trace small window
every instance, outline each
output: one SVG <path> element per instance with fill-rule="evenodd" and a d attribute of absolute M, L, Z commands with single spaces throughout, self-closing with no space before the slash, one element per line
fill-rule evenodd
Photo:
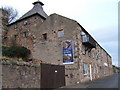
<path fill-rule="evenodd" d="M 96 55 L 98 54 L 94 53 L 94 57 L 96 60 Z"/>
<path fill-rule="evenodd" d="M 74 76 L 74 74 L 72 72 L 70 75 L 70 78 L 73 78 Z"/>
<path fill-rule="evenodd" d="M 96 60 L 100 59 L 99 58 L 99 54 L 96 54 Z"/>
<path fill-rule="evenodd" d="M 87 75 L 87 64 L 83 64 L 83 74 L 86 75 Z"/>
<path fill-rule="evenodd" d="M 87 42 L 88 40 L 87 34 L 86 33 L 82 31 L 81 33 L 82 39 L 83 42 Z"/>
<path fill-rule="evenodd" d="M 17 40 L 18 35 L 14 35 L 14 40 Z"/>
<path fill-rule="evenodd" d="M 23 32 L 22 36 L 25 38 L 28 36 L 28 32 Z"/>
<path fill-rule="evenodd" d="M 88 39 L 87 35 L 82 35 L 82 41 L 84 42 L 88 42 Z"/>
<path fill-rule="evenodd" d="M 92 54 L 93 59 L 95 56 L 94 51 Z"/>
<path fill-rule="evenodd" d="M 91 54 L 91 51 L 89 49 L 88 51 L 88 55 L 90 58 Z"/>
<path fill-rule="evenodd" d="M 24 25 L 27 25 L 28 23 L 28 21 L 24 21 Z"/>
<path fill-rule="evenodd" d="M 86 47 L 82 46 L 82 54 L 85 55 L 85 48 Z"/>
<path fill-rule="evenodd" d="M 101 56 L 100 53 L 98 58 L 101 59 Z"/>
<path fill-rule="evenodd" d="M 15 24 L 14 29 L 18 28 L 17 27 L 17 24 Z"/>
<path fill-rule="evenodd" d="M 64 35 L 64 30 L 58 30 L 58 37 L 63 37 Z"/>
<path fill-rule="evenodd" d="M 47 40 L 47 33 L 43 34 L 41 35 L 43 35 L 43 39 L 46 40 Z"/>
<path fill-rule="evenodd" d="M 85 35 L 85 31 L 84 33 L 82 30 L 81 35 Z"/>

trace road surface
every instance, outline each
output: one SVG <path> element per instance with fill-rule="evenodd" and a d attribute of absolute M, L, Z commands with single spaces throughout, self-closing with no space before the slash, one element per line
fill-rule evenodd
<path fill-rule="evenodd" d="M 96 80 L 86 84 L 74 85 L 74 86 L 67 86 L 67 87 L 63 87 L 63 88 L 118 88 L 119 87 L 120 88 L 120 85 L 117 85 L 120 84 L 120 83 L 117 82 L 120 81 L 120 73 L 119 74 L 117 73 L 107 77 L 104 77 L 105 78 L 99 79 L 99 80 Z M 62 88 L 61 89 L 62 89 Z"/>
<path fill-rule="evenodd" d="M 87 88 L 118 88 L 118 80 L 120 81 L 120 78 L 119 77 L 120 77 L 120 74 L 114 74 L 115 75 L 109 76 L 109 77 L 105 77 L 106 78 L 100 79 L 100 80 L 93 81 L 92 83 L 89 84 L 87 87 Z M 119 76 L 119 77 L 118 77 Z M 119 79 L 118 79 L 119 78 Z M 119 86 L 120 86 L 120 85 Z"/>

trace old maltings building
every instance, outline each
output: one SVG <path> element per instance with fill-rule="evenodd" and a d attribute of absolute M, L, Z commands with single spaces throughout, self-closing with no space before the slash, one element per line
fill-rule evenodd
<path fill-rule="evenodd" d="M 73 20 L 57 14 L 52 14 L 49 16 L 45 13 L 42 7 L 44 5 L 42 2 L 38 1 L 33 3 L 34 7 L 20 18 L 14 22 L 6 26 L 7 22 L 6 21 L 7 17 L 4 14 L 6 13 L 1 10 L 3 17 L 2 21 L 1 26 L 3 30 L 3 37 L 2 35 L 4 45 L 12 46 L 13 45 L 23 46 L 27 48 L 31 51 L 31 56 L 30 54 L 29 59 L 31 59 L 36 63 L 46 63 L 58 65 L 64 65 L 65 67 L 65 81 L 66 85 L 71 85 L 87 81 L 92 80 L 106 76 L 111 75 L 112 73 L 112 61 L 111 57 L 97 42 L 77 21 Z"/>

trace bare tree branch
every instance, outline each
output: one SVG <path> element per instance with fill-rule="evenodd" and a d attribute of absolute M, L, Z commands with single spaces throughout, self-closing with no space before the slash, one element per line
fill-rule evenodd
<path fill-rule="evenodd" d="M 15 9 L 11 7 L 7 7 L 9 6 L 5 7 L 0 8 L 4 10 L 8 12 L 6 13 L 8 17 L 8 22 L 9 24 L 14 21 L 17 17 L 18 15 L 18 11 Z"/>

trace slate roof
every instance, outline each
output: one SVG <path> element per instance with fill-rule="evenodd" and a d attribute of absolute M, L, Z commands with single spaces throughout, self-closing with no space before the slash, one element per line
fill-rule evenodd
<path fill-rule="evenodd" d="M 20 18 L 19 20 L 23 19 L 35 14 L 39 14 L 41 16 L 46 19 L 48 16 L 44 11 L 42 7 L 44 4 L 42 2 L 38 1 L 37 1 L 33 3 L 34 7 Z"/>

